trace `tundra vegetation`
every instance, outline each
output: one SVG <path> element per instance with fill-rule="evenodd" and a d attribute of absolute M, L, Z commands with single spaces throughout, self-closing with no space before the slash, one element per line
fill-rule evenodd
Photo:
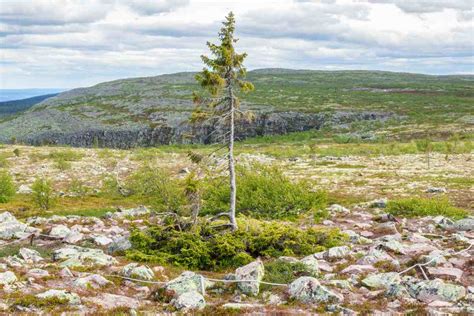
<path fill-rule="evenodd" d="M 56 146 L 28 146 L 16 141 L 0 146 L 0 314 L 48 313 L 135 314 L 183 312 L 207 315 L 251 314 L 346 313 L 394 313 L 422 315 L 432 313 L 472 314 L 472 267 L 473 219 L 473 189 L 474 185 L 472 116 L 472 77 L 466 76 L 431 78 L 398 73 L 388 87 L 383 73 L 348 72 L 320 73 L 301 71 L 266 70 L 249 73 L 247 79 L 255 84 L 255 91 L 243 97 L 241 110 L 256 110 L 252 105 L 271 102 L 277 109 L 307 112 L 379 108 L 405 115 L 384 121 L 337 121 L 306 131 L 241 139 L 223 138 L 219 144 L 182 144 L 130 149 L 103 148 L 98 138 L 87 149 Z M 217 45 L 209 44 L 213 58 L 202 57 L 207 67 L 198 77 L 203 89 L 195 97 L 194 121 L 228 120 L 232 112 L 241 119 L 252 118 L 239 112 L 237 98 L 252 87 L 243 81 L 245 56 L 234 53 L 233 16 L 228 16 Z M 196 83 L 170 80 L 166 84 L 166 97 L 190 98 Z M 114 109 L 109 101 L 91 96 L 86 102 L 98 102 L 104 111 Z M 78 111 L 82 103 L 66 103 L 60 111 Z M 224 125 L 227 131 L 232 128 L 231 120 Z"/>

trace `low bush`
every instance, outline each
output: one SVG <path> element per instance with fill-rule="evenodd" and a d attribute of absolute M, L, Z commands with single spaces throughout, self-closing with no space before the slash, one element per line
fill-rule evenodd
<path fill-rule="evenodd" d="M 300 262 L 287 262 L 280 260 L 275 260 L 265 264 L 265 270 L 264 281 L 273 283 L 288 284 L 295 280 L 297 278 L 301 276 L 315 276 L 309 272 L 308 267 L 304 264 Z"/>
<path fill-rule="evenodd" d="M 6 171 L 4 171 L 0 170 L 0 203 L 5 203 L 11 200 L 11 198 L 15 195 L 16 191 L 16 189 L 12 178 L 10 174 Z"/>
<path fill-rule="evenodd" d="M 70 162 L 71 161 L 76 161 L 81 160 L 84 156 L 85 155 L 77 151 L 71 149 L 67 149 L 65 150 L 57 150 L 50 153 L 49 153 L 48 157 L 53 160 L 57 161 L 58 160 L 62 160 Z"/>
<path fill-rule="evenodd" d="M 52 185 L 50 180 L 45 178 L 36 178 L 36 179 L 32 186 L 33 196 L 34 201 L 37 206 L 42 209 L 47 210 L 51 208 L 54 203 L 53 190 Z"/>
<path fill-rule="evenodd" d="M 387 208 L 388 212 L 396 216 L 412 217 L 435 216 L 441 215 L 455 219 L 459 219 L 468 216 L 468 212 L 462 209 L 452 206 L 447 198 L 430 199 L 420 198 L 408 198 L 404 199 L 401 199 L 389 201 Z"/>
<path fill-rule="evenodd" d="M 268 258 L 282 256 L 302 256 L 321 251 L 329 247 L 340 245 L 346 237 L 336 229 L 319 229 L 313 228 L 303 229 L 289 224 L 274 222 L 266 222 L 239 218 L 239 225 L 240 229 L 234 232 L 218 232 L 207 224 L 202 224 L 196 227 L 191 231 L 180 231 L 174 227 L 152 226 L 146 230 L 139 229 L 133 230 L 130 238 L 133 246 L 131 250 L 127 252 L 127 257 L 133 260 L 154 262 L 162 264 L 170 264 L 192 269 L 217 270 L 228 268 L 234 268 L 250 262 L 258 257 Z"/>
<path fill-rule="evenodd" d="M 156 211 L 163 212 L 172 212 L 179 213 L 187 203 L 183 185 L 177 179 L 173 179 L 168 173 L 158 168 L 154 168 L 149 166 L 144 166 L 136 172 L 128 179 L 127 188 L 131 193 L 133 195 L 137 195 L 141 198 Z"/>
<path fill-rule="evenodd" d="M 315 192 L 313 191 L 309 182 L 305 181 L 292 182 L 282 171 L 275 167 L 268 167 L 260 165 L 254 165 L 247 168 L 241 167 L 237 169 L 237 212 L 240 213 L 262 219 L 296 219 L 300 214 L 309 213 L 313 213 L 317 219 L 327 217 L 325 209 L 327 197 L 326 193 L 321 191 Z M 203 214 L 214 214 L 228 210 L 230 192 L 225 178 L 219 177 L 208 181 L 203 194 L 204 203 L 203 208 Z"/>

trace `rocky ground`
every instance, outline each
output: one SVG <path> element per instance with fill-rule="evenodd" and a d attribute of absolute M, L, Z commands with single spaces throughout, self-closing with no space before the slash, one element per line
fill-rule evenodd
<path fill-rule="evenodd" d="M 238 163 L 255 162 L 280 166 L 293 179 L 301 178 L 313 180 L 317 188 L 326 190 L 345 197 L 350 197 L 363 201 L 385 197 L 432 196 L 446 195 L 457 206 L 474 211 L 474 201 L 472 197 L 474 172 L 474 161 L 471 153 L 446 155 L 438 153 L 431 153 L 429 169 L 425 154 L 402 154 L 381 156 L 355 155 L 334 156 L 328 155 L 302 155 L 296 158 L 277 157 L 258 153 L 258 147 L 246 149 L 237 157 Z M 192 167 L 185 151 L 165 152 L 158 152 L 153 149 L 121 150 L 99 149 L 71 149 L 81 157 L 70 162 L 70 167 L 62 171 L 50 156 L 56 152 L 63 152 L 69 149 L 50 147 L 6 146 L 0 149 L 0 155 L 7 155 L 8 166 L 16 181 L 26 192 L 37 176 L 46 177 L 52 180 L 56 190 L 66 192 L 73 178 L 79 180 L 91 188 L 100 189 L 106 176 L 113 176 L 123 180 L 146 163 L 150 163 L 160 168 L 166 169 L 179 176 L 179 173 Z M 16 147 L 22 153 L 16 158 L 12 153 Z M 336 145 L 322 145 L 318 147 L 321 151 L 327 147 Z M 257 153 L 251 154 L 246 153 L 247 149 Z M 433 188 L 441 189 L 431 193 Z"/>
<path fill-rule="evenodd" d="M 6 211 L 0 214 L 0 314 L 42 313 L 99 314 L 103 313 L 158 314 L 199 310 L 204 314 L 216 313 L 227 314 L 237 309 L 239 314 L 255 315 L 269 313 L 292 315 L 337 312 L 349 315 L 360 313 L 383 314 L 405 314 L 410 311 L 416 314 L 427 312 L 431 315 L 474 313 L 474 277 L 472 268 L 474 248 L 474 217 L 455 222 L 443 217 L 428 217 L 416 219 L 395 218 L 384 213 L 386 201 L 382 200 L 361 204 L 348 209 L 339 205 L 332 205 L 329 209 L 332 216 L 321 225 L 338 227 L 350 237 L 346 244 L 302 258 L 282 257 L 276 260 L 303 263 L 316 277 L 307 276 L 296 278 L 289 284 L 259 284 L 266 272 L 260 259 L 229 274 L 183 271 L 173 267 L 164 267 L 131 262 L 123 257 L 123 251 L 131 246 L 128 238 L 131 225 L 144 227 L 144 218 L 154 217 L 145 207 L 123 210 L 108 214 L 105 218 L 71 216 L 31 217 L 22 222 Z"/>

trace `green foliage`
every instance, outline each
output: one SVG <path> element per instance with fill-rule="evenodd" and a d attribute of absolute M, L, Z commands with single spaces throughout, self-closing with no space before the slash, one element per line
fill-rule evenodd
<path fill-rule="evenodd" d="M 237 169 L 237 211 L 257 218 L 268 219 L 295 219 L 301 214 L 313 213 L 317 219 L 327 217 L 325 209 L 327 195 L 323 192 L 314 192 L 309 182 L 305 181 L 293 182 L 276 167 L 271 167 L 259 165 L 254 165 L 247 168 L 241 167 Z M 209 179 L 209 182 L 203 196 L 204 200 L 203 211 L 204 214 L 214 214 L 227 209 L 229 201 L 229 188 L 221 184 L 226 180 L 223 178 Z"/>
<path fill-rule="evenodd" d="M 120 189 L 119 191 L 120 186 L 116 178 L 110 175 L 106 175 L 102 180 L 101 190 L 101 194 L 104 195 L 108 196 L 115 197 L 120 195 Z"/>
<path fill-rule="evenodd" d="M 294 263 L 281 260 L 274 260 L 265 264 L 265 270 L 264 281 L 274 283 L 289 284 L 297 278 L 301 276 L 315 276 L 308 271 L 308 267 L 304 264 L 300 262 L 296 262 Z"/>
<path fill-rule="evenodd" d="M 193 269 L 206 269 L 217 270 L 244 265 L 258 257 L 277 257 L 282 255 L 301 256 L 317 252 L 329 247 L 340 245 L 345 238 L 337 229 L 319 229 L 313 228 L 303 229 L 291 225 L 275 222 L 263 222 L 255 220 L 246 220 L 240 219 L 238 227 L 246 227 L 233 232 L 219 232 L 206 225 L 199 225 L 192 231 L 180 231 L 173 227 L 153 226 L 146 230 L 139 229 L 133 230 L 130 239 L 133 246 L 132 250 L 127 252 L 127 257 L 133 260 L 155 262 L 162 264 L 171 264 Z"/>
<path fill-rule="evenodd" d="M 179 213 L 187 203 L 185 194 L 185 190 L 179 181 L 172 178 L 168 173 L 163 170 L 149 166 L 145 166 L 140 169 L 131 176 L 128 181 L 127 187 L 131 192 L 131 194 L 136 195 L 144 199 L 157 211 L 162 211 Z"/>
<path fill-rule="evenodd" d="M 10 154 L 4 153 L 0 153 L 0 168 L 4 168 L 8 167 L 9 164 L 7 158 L 11 157 L 10 156 Z"/>
<path fill-rule="evenodd" d="M 50 180 L 45 178 L 41 178 L 37 177 L 32 186 L 33 196 L 34 201 L 37 206 L 42 209 L 47 210 L 51 208 L 54 203 L 53 190 L 52 185 Z"/>
<path fill-rule="evenodd" d="M 19 148 L 15 148 L 13 151 L 14 155 L 17 157 L 21 156 L 20 155 L 20 149 Z"/>
<path fill-rule="evenodd" d="M 11 198 L 15 195 L 16 191 L 15 185 L 11 176 L 8 172 L 4 170 L 0 170 L 0 203 L 5 203 L 11 200 Z"/>
<path fill-rule="evenodd" d="M 38 298 L 35 296 L 30 294 L 26 294 L 18 298 L 14 301 L 13 305 L 18 305 L 26 307 L 30 307 L 32 306 L 40 308 L 49 307 L 60 305 L 68 304 L 68 300 L 64 298 L 55 297 L 43 298 Z"/>
<path fill-rule="evenodd" d="M 51 159 L 55 161 L 60 160 L 71 162 L 72 161 L 77 161 L 83 158 L 84 156 L 83 154 L 76 150 L 68 149 L 64 150 L 57 150 L 52 152 L 47 156 Z"/>
<path fill-rule="evenodd" d="M 83 198 L 90 192 L 90 188 L 86 186 L 84 182 L 76 178 L 73 178 L 69 186 L 69 191 L 79 198 Z"/>
<path fill-rule="evenodd" d="M 61 171 L 63 171 L 71 169 L 71 163 L 63 158 L 59 157 L 55 159 L 55 167 Z"/>
<path fill-rule="evenodd" d="M 467 211 L 452 206 L 447 198 L 428 199 L 422 198 L 408 198 L 406 199 L 402 199 L 389 201 L 387 208 L 388 212 L 396 216 L 412 217 L 435 216 L 441 215 L 455 219 L 463 218 L 469 215 Z"/>

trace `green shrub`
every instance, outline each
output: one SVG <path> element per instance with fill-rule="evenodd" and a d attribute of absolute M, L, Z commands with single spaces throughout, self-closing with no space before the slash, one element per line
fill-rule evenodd
<path fill-rule="evenodd" d="M 1 171 L 0 169 L 0 203 L 5 203 L 11 200 L 11 198 L 15 195 L 16 191 L 16 189 L 12 178 L 10 174 L 6 171 Z"/>
<path fill-rule="evenodd" d="M 323 192 L 313 192 L 310 183 L 306 181 L 292 182 L 282 171 L 275 167 L 269 167 L 258 165 L 254 165 L 248 168 L 237 168 L 237 212 L 258 218 L 265 219 L 292 219 L 296 218 L 301 214 L 310 212 L 314 213 L 316 218 L 322 218 L 327 216 L 325 209 L 327 195 Z M 207 184 L 203 197 L 204 199 L 203 214 L 213 214 L 227 210 L 229 203 L 229 188 L 224 178 L 217 178 L 210 180 Z"/>
<path fill-rule="evenodd" d="M 21 156 L 20 155 L 20 149 L 16 148 L 13 150 L 14 155 L 17 157 Z"/>
<path fill-rule="evenodd" d="M 77 151 L 75 151 L 71 149 L 66 149 L 68 150 L 57 150 L 52 152 L 47 156 L 51 159 L 55 161 L 59 160 L 68 161 L 68 162 L 73 161 L 77 161 L 83 158 L 84 156 L 83 154 Z"/>
<path fill-rule="evenodd" d="M 263 281 L 274 283 L 289 284 L 297 278 L 301 276 L 315 276 L 309 272 L 308 267 L 304 264 L 300 262 L 294 262 L 296 263 L 281 261 L 283 260 L 275 260 L 265 264 L 265 273 Z"/>
<path fill-rule="evenodd" d="M 154 210 L 164 212 L 172 212 L 179 213 L 187 203 L 184 189 L 179 180 L 174 179 L 166 172 L 160 169 L 147 166 L 140 169 L 131 176 L 128 180 L 127 187 L 133 195 L 137 195 L 144 199 L 147 203 L 151 205 Z"/>
<path fill-rule="evenodd" d="M 441 215 L 455 219 L 459 219 L 465 217 L 470 214 L 466 211 L 452 206 L 447 198 L 430 199 L 420 198 L 409 198 L 403 199 L 389 201 L 387 208 L 388 212 L 396 216 L 412 217 L 435 216 Z"/>
<path fill-rule="evenodd" d="M 37 206 L 42 209 L 47 210 L 54 204 L 53 190 L 50 180 L 45 178 L 36 178 L 36 179 L 32 186 L 33 196 L 34 201 Z"/>
<path fill-rule="evenodd" d="M 69 191 L 79 198 L 83 198 L 90 192 L 90 188 L 85 185 L 84 182 L 76 178 L 73 178 L 69 186 Z"/>
<path fill-rule="evenodd" d="M 346 237 L 336 229 L 318 229 L 314 228 L 302 229 L 292 225 L 281 223 L 239 219 L 239 227 L 246 227 L 233 232 L 220 232 L 205 224 L 199 225 L 191 231 L 180 231 L 174 227 L 152 226 L 146 230 L 139 229 L 133 230 L 130 238 L 133 246 L 131 250 L 127 252 L 127 257 L 133 260 L 154 262 L 162 264 L 171 264 L 193 269 L 217 270 L 231 267 L 234 268 L 250 262 L 258 257 L 270 258 L 283 255 L 294 256 L 302 256 L 311 254 L 340 244 Z"/>
<path fill-rule="evenodd" d="M 61 171 L 63 171 L 71 169 L 71 163 L 63 158 L 57 158 L 55 161 L 55 167 Z"/>

